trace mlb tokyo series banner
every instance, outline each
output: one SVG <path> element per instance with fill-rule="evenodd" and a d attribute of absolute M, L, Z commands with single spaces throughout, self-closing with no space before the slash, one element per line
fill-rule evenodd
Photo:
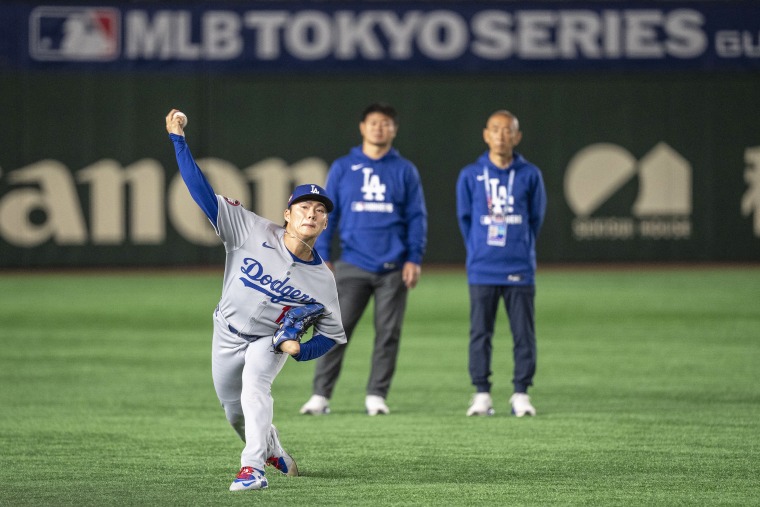
<path fill-rule="evenodd" d="M 80 6 L 57 3 L 0 5 L 0 32 L 5 40 L 0 67 L 35 69 L 82 69 L 106 71 L 197 71 L 266 73 L 273 72 L 397 72 L 414 74 L 436 72 L 497 72 L 607 70 L 731 70 L 760 68 L 758 30 L 760 7 L 756 2 L 617 2 L 401 2 L 223 3 L 183 4 L 133 3 Z"/>

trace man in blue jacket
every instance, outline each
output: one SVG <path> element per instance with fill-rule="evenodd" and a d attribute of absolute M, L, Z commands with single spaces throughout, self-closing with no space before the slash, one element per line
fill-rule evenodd
<path fill-rule="evenodd" d="M 534 312 L 536 257 L 535 244 L 545 215 L 546 195 L 540 170 L 514 150 L 522 136 L 517 118 L 508 111 L 499 109 L 490 116 L 483 131 L 483 138 L 489 149 L 475 162 L 462 169 L 457 182 L 457 214 L 467 253 L 466 264 L 470 296 L 469 374 L 476 391 L 466 415 L 492 415 L 494 411 L 491 395 L 491 377 L 492 340 L 499 301 L 504 300 L 512 334 L 514 363 L 513 382 L 514 392 L 510 399 L 513 414 L 519 417 L 537 414 L 526 391 L 532 383 L 536 367 L 536 346 Z"/>
<path fill-rule="evenodd" d="M 386 400 L 395 368 L 408 291 L 416 286 L 420 276 L 422 259 L 425 252 L 427 231 L 427 213 L 420 178 L 416 167 L 391 146 L 398 129 L 396 111 L 391 105 L 375 103 L 363 110 L 359 127 L 363 143 L 332 163 L 325 186 L 335 205 L 327 227 L 315 247 L 331 266 L 333 235 L 339 230 L 341 258 L 333 263 L 344 329 L 349 340 L 371 297 L 375 297 L 375 339 L 371 370 L 366 391 L 365 406 L 368 415 L 389 414 Z M 313 385 L 313 394 L 300 410 L 302 414 L 320 415 L 329 413 L 329 402 L 338 378 L 347 344 L 335 347 L 317 362 Z"/>

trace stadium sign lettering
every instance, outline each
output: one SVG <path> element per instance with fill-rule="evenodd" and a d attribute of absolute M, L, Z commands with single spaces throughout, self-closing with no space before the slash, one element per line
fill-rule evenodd
<path fill-rule="evenodd" d="M 165 182 L 166 172 L 157 160 L 143 159 L 126 167 L 106 158 L 74 173 L 61 162 L 54 160 L 44 160 L 4 174 L 0 170 L 0 182 L 9 190 L 0 196 L 0 238 L 16 247 L 32 248 L 50 241 L 58 245 L 76 246 L 93 245 L 100 246 L 130 244 L 141 245 L 163 244 L 167 238 L 166 224 L 170 222 L 180 235 L 191 243 L 209 246 L 218 244 L 219 240 L 203 214 L 193 202 L 179 174 L 175 174 L 166 188 Z M 305 159 L 289 167 L 281 159 L 267 159 L 242 170 L 223 160 L 211 158 L 198 161 L 217 192 L 235 196 L 243 203 L 257 202 L 256 213 L 276 220 L 282 214 L 282 203 L 286 202 L 293 185 L 324 181 L 327 173 L 327 163 L 317 158 Z M 86 210 L 80 199 L 80 188 L 90 207 Z M 255 187 L 255 202 L 251 195 L 250 188 Z"/>
<path fill-rule="evenodd" d="M 325 2 L 317 4 L 288 4 L 287 9 L 194 7 L 185 9 L 113 7 L 38 6 L 27 10 L 0 6 L 0 17 L 8 20 L 1 27 L 15 32 L 28 25 L 29 34 L 16 34 L 29 42 L 24 54 L 2 54 L 8 51 L 26 49 L 22 43 L 0 48 L 0 56 L 21 66 L 43 66 L 47 64 L 82 65 L 109 70 L 149 68 L 198 68 L 198 64 L 237 71 L 343 71 L 391 68 L 413 72 L 452 69 L 462 72 L 505 69 L 505 62 L 513 69 L 547 69 L 609 68 L 610 61 L 621 67 L 660 68 L 707 66 L 760 66 L 760 33 L 750 20 L 760 17 L 760 6 L 738 8 L 718 2 L 679 4 L 653 2 L 649 7 L 621 8 L 618 3 L 592 4 L 583 8 L 537 7 L 533 4 L 451 3 L 444 7 L 425 6 L 382 8 L 348 7 L 343 3 Z"/>
<path fill-rule="evenodd" d="M 660 142 L 639 160 L 621 146 L 605 143 L 594 144 L 580 150 L 571 160 L 565 172 L 564 186 L 567 203 L 576 216 L 571 225 L 575 240 L 631 240 L 637 237 L 652 240 L 684 240 L 692 238 L 692 166 L 689 162 L 666 143 Z M 624 211 L 625 216 L 597 216 L 601 207 L 606 203 L 615 200 L 615 195 L 632 180 L 638 183 L 638 194 L 632 208 Z"/>
<path fill-rule="evenodd" d="M 240 15 L 232 11 L 208 11 L 200 14 L 200 30 L 193 32 L 194 20 L 191 11 L 159 11 L 152 15 L 143 10 L 128 11 L 125 20 L 125 58 L 131 59 L 233 60 L 248 52 L 255 60 L 275 60 L 286 54 L 301 60 L 319 60 L 324 59 L 409 60 L 418 55 L 433 60 L 453 60 L 469 51 L 478 58 L 497 60 L 515 57 L 522 59 L 594 59 L 641 58 L 658 59 L 666 57 L 693 58 L 703 53 L 708 43 L 703 29 L 704 17 L 697 11 L 682 9 L 669 12 L 653 10 L 612 11 L 534 10 L 511 12 L 492 10 L 478 11 L 469 21 L 459 13 L 448 10 L 395 12 L 391 10 L 339 11 L 332 13 L 310 10 L 297 12 L 279 11 L 249 11 Z M 246 32 L 250 32 L 253 43 L 246 47 Z"/>

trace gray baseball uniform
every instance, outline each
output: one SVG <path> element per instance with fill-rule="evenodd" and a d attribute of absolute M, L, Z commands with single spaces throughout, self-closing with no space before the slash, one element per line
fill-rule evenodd
<path fill-rule="evenodd" d="M 296 359 L 312 359 L 329 350 L 330 341 L 340 344 L 347 342 L 343 328 L 334 276 L 315 250 L 312 261 L 303 261 L 290 252 L 283 242 L 284 228 L 244 208 L 238 202 L 216 194 L 193 159 L 183 135 L 169 134 L 174 144 L 180 172 L 193 198 L 212 223 L 226 250 L 226 264 L 221 298 L 214 312 L 214 327 L 212 351 L 212 373 L 215 389 L 229 422 L 246 443 L 241 458 L 241 467 L 253 467 L 263 471 L 267 459 L 277 451 L 272 423 L 273 415 L 272 384 L 289 355 L 274 352 L 272 338 L 288 309 L 316 302 L 324 305 L 325 311 L 314 324 L 314 338 L 304 345 Z M 318 186 L 307 186 L 307 193 L 317 199 L 321 197 Z"/>
<path fill-rule="evenodd" d="M 222 295 L 214 316 L 214 332 L 212 354 L 212 374 L 217 395 L 225 410 L 228 420 L 246 443 L 241 459 L 241 465 L 263 469 L 266 458 L 272 454 L 271 438 L 261 438 L 269 433 L 273 417 L 273 404 L 270 392 L 273 380 L 284 365 L 287 355 L 273 353 L 271 337 L 279 327 L 278 322 L 289 308 L 315 302 L 324 304 L 326 312 L 314 325 L 314 333 L 323 335 L 340 344 L 347 342 L 342 326 L 336 286 L 332 273 L 317 255 L 317 264 L 300 261 L 289 252 L 283 242 L 284 228 L 243 208 L 237 201 L 218 196 L 217 231 L 224 244 L 227 253 Z"/>

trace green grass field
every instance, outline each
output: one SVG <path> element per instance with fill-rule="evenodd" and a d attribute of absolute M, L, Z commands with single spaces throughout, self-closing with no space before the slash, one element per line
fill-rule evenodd
<path fill-rule="evenodd" d="M 221 290 L 221 273 L 37 274 L 0 273 L 0 505 L 142 506 L 235 505 L 760 505 L 760 268 L 665 269 L 640 267 L 627 270 L 541 270 L 538 279 L 537 314 L 539 365 L 532 396 L 539 416 L 519 419 L 509 416 L 508 398 L 511 393 L 511 340 L 504 314 L 497 324 L 493 383 L 497 415 L 486 419 L 464 417 L 472 390 L 467 373 L 468 305 L 464 273 L 425 271 L 421 284 L 411 295 L 397 372 L 389 400 L 391 416 L 370 418 L 362 413 L 371 342 L 370 315 L 366 315 L 355 335 L 328 417 L 299 416 L 298 409 L 310 394 L 313 363 L 288 362 L 274 385 L 275 417 L 284 446 L 297 458 L 303 477 L 289 479 L 270 470 L 269 490 L 234 494 L 226 491 L 238 468 L 241 443 L 228 426 L 214 394 L 210 376 L 211 313 Z"/>

